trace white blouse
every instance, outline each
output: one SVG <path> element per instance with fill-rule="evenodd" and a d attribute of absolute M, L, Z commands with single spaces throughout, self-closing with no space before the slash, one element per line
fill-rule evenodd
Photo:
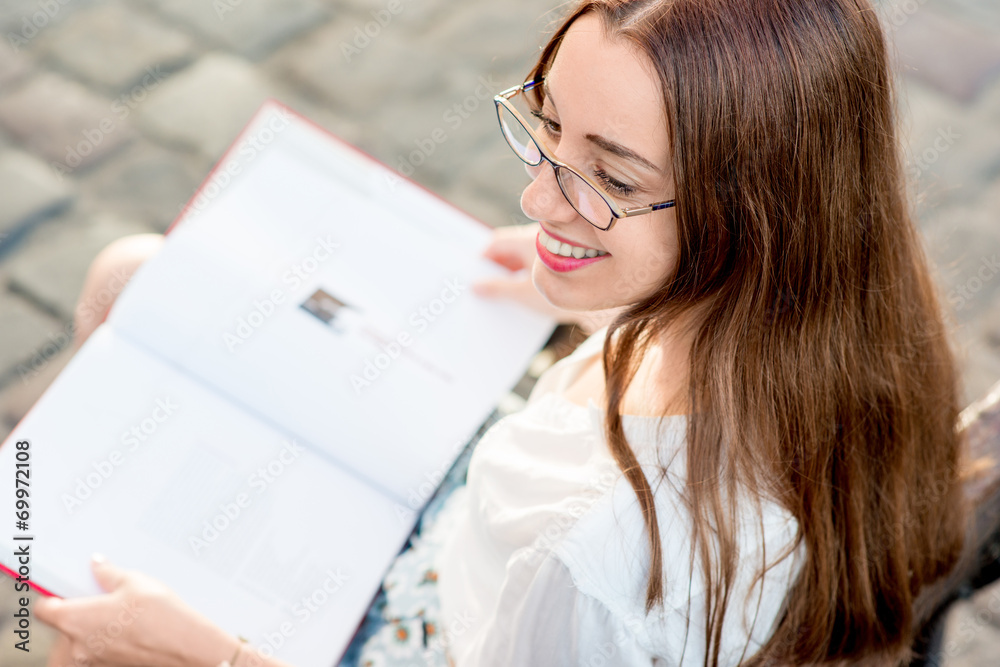
<path fill-rule="evenodd" d="M 456 667 L 618 665 L 703 665 L 705 641 L 705 584 L 699 567 L 690 567 L 690 520 L 680 496 L 686 469 L 684 445 L 686 417 L 667 417 L 657 429 L 657 417 L 624 416 L 625 433 L 654 491 L 665 567 L 665 604 L 646 615 L 644 606 L 649 557 L 646 532 L 636 496 L 606 446 L 602 429 L 603 411 L 591 401 L 587 408 L 574 404 L 562 394 L 591 357 L 601 353 L 606 327 L 541 375 L 524 409 L 499 421 L 481 439 L 470 460 L 467 482 L 449 497 L 435 526 L 448 526 L 435 560 L 445 643 Z M 754 654 L 770 637 L 785 596 L 802 562 L 801 547 L 784 559 L 794 541 L 798 522 L 777 504 L 762 499 L 760 514 L 749 500 L 739 519 L 739 566 L 724 625 L 720 665 L 735 665 Z M 760 581 L 754 582 L 765 554 L 774 565 Z M 656 453 L 668 474 L 657 484 Z"/>

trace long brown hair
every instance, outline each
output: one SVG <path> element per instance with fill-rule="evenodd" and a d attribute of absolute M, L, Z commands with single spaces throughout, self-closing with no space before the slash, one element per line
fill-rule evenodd
<path fill-rule="evenodd" d="M 867 0 L 597 0 L 582 3 L 562 22 L 542 52 L 532 76 L 544 77 L 570 24 L 590 11 L 600 16 L 610 36 L 629 41 L 653 63 L 661 84 L 671 144 L 679 244 L 678 268 L 648 298 L 630 305 L 609 327 L 603 354 L 607 388 L 606 439 L 643 509 L 650 548 L 647 612 L 663 599 L 663 570 L 654 495 L 623 432 L 620 406 L 645 350 L 680 314 L 699 311 L 690 354 L 686 503 L 693 520 L 693 551 L 709 587 L 705 664 L 718 664 L 723 621 L 737 565 L 733 498 L 772 497 L 796 517 L 805 558 L 771 639 L 747 664 L 894 663 L 908 659 L 915 594 L 952 568 L 962 548 L 966 511 L 961 490 L 957 374 L 928 265 L 908 207 L 896 132 L 887 49 L 878 18 Z"/>

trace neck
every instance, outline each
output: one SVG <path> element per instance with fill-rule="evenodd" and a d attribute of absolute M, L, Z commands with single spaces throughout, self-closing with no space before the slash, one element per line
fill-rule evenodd
<path fill-rule="evenodd" d="M 697 315 L 689 311 L 679 316 L 665 329 L 656 333 L 640 363 L 635 377 L 626 392 L 622 413 L 652 416 L 686 414 L 690 411 L 688 388 L 690 374 L 689 361 L 692 342 L 697 329 Z"/>

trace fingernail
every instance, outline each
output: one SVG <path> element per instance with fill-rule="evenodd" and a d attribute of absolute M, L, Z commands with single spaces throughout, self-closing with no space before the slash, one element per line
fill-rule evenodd
<path fill-rule="evenodd" d="M 107 562 L 106 557 L 102 554 L 96 552 L 91 555 L 91 561 L 96 564 L 103 564 Z"/>

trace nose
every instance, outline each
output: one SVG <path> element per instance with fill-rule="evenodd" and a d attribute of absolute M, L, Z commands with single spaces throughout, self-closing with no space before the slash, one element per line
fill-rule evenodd
<path fill-rule="evenodd" d="M 536 167 L 526 166 L 529 174 L 533 179 L 522 193 L 520 203 L 523 214 L 533 220 L 544 220 L 556 222 L 571 222 L 580 217 L 563 195 L 558 184 L 552 165 L 544 161 Z"/>

